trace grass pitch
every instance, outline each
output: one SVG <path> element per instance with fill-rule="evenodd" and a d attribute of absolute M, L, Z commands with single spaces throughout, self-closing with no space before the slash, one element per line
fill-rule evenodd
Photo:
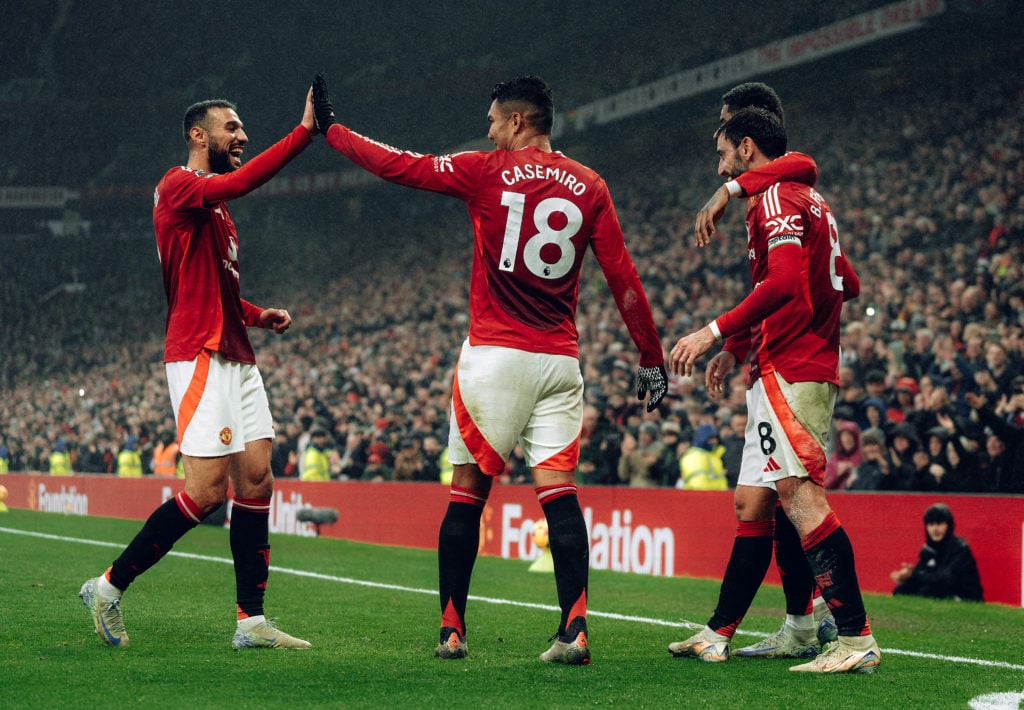
<path fill-rule="evenodd" d="M 5 626 L 0 638 L 0 704 L 6 708 L 93 707 L 203 708 L 432 707 L 533 708 L 602 706 L 639 708 L 686 707 L 845 708 L 1018 708 L 1024 696 L 1024 610 L 1010 607 L 867 595 L 868 614 L 883 651 L 883 664 L 875 675 L 818 677 L 787 672 L 797 661 L 734 659 L 722 665 L 669 657 L 666 647 L 706 621 L 717 600 L 717 580 L 667 579 L 598 571 L 591 573 L 589 606 L 593 663 L 586 667 L 550 666 L 537 660 L 558 623 L 553 575 L 528 572 L 528 562 L 479 558 L 467 617 L 469 657 L 457 662 L 433 658 L 439 614 L 436 592 L 436 558 L 433 552 L 320 539 L 275 535 L 266 609 L 283 630 L 313 642 L 312 651 L 233 651 L 234 593 L 226 530 L 203 525 L 187 535 L 166 559 L 137 580 L 122 602 L 132 646 L 117 650 L 103 645 L 76 594 L 82 582 L 105 568 L 140 527 L 140 522 L 13 510 L 0 516 L 0 589 Z M 780 588 L 763 587 L 735 642 L 744 645 L 777 628 L 785 609 Z"/>

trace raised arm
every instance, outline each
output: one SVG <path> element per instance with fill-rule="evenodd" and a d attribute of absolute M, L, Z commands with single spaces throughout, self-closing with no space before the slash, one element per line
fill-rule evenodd
<path fill-rule="evenodd" d="M 706 247 L 715 231 L 715 225 L 721 218 L 730 198 L 755 195 L 762 192 L 775 183 L 783 181 L 796 182 L 813 186 L 816 182 L 818 175 L 817 165 L 811 157 L 802 153 L 791 151 L 764 165 L 747 171 L 737 178 L 720 186 L 696 215 L 694 228 L 697 247 Z"/>

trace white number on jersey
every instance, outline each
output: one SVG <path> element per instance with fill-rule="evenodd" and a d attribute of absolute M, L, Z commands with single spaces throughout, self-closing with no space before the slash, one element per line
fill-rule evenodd
<path fill-rule="evenodd" d="M 830 243 L 829 273 L 831 285 L 837 291 L 844 292 L 844 278 L 837 274 L 836 264 L 841 255 L 841 251 L 838 234 L 838 225 L 833 215 L 829 210 L 826 214 L 829 227 Z"/>
<path fill-rule="evenodd" d="M 557 279 L 569 272 L 575 262 L 576 252 L 571 240 L 579 231 L 583 223 L 583 214 L 577 205 L 563 198 L 551 197 L 543 200 L 538 204 L 533 214 L 533 225 L 537 232 L 526 239 L 523 251 L 523 263 L 529 271 L 539 277 L 547 279 Z M 512 272 L 515 268 L 519 242 L 521 238 L 525 204 L 525 194 L 506 191 L 502 193 L 502 205 L 509 208 L 500 258 L 499 270 Z M 552 244 L 559 248 L 559 258 L 553 263 L 545 262 L 541 254 L 543 247 Z M 561 213 L 566 219 L 565 226 L 557 230 L 550 228 L 549 219 L 554 213 Z"/>

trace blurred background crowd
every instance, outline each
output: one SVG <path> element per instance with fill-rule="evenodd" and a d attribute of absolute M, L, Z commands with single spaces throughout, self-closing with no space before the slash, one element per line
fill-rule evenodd
<path fill-rule="evenodd" d="M 841 243 L 861 277 L 862 295 L 845 306 L 840 395 L 826 477 L 830 489 L 1024 493 L 1024 77 L 1020 42 L 985 43 L 1006 18 L 951 10 L 926 37 L 922 31 L 766 77 L 785 101 L 791 149 L 812 154 L 820 168 L 818 187 L 837 215 Z M 443 474 L 453 367 L 466 330 L 471 236 L 461 202 L 373 182 L 334 193 L 252 195 L 231 205 L 239 231 L 242 295 L 259 305 L 287 307 L 296 321 L 285 337 L 250 331 L 278 425 L 273 462 L 275 476 L 300 476 L 310 444 L 326 455 L 331 479 L 437 481 Z M 89 196 L 58 221 L 13 210 L 0 231 L 0 309 L 0 471 L 49 471 L 55 450 L 74 472 L 116 474 L 120 451 L 137 451 L 145 475 L 175 435 L 162 364 L 164 303 L 147 205 L 149 189 L 108 171 L 82 184 Z M 692 217 L 718 185 L 712 137 L 723 87 L 685 103 L 556 140 L 555 147 L 599 170 L 608 183 L 666 347 L 741 300 L 750 288 L 741 201 L 731 204 L 711 247 L 693 246 Z M 739 371 L 722 398 L 708 397 L 701 373 L 673 380 L 660 410 L 646 415 L 633 394 L 637 357 L 593 258 L 588 258 L 580 291 L 578 321 L 586 402 L 578 479 L 582 484 L 716 488 L 734 486 L 746 417 L 744 373 Z M 345 77 L 335 106 L 340 119 L 360 131 L 421 152 L 455 150 L 457 139 L 392 127 L 384 115 L 411 98 L 400 93 L 357 93 Z M 303 85 L 275 87 L 276 122 L 244 103 L 239 108 L 248 132 L 267 144 L 298 121 Z M 519 68 L 489 65 L 457 74 L 475 90 L 467 102 L 442 108 L 473 119 L 463 141 L 482 135 L 489 86 Z M 172 124 L 151 142 L 168 140 L 167 163 L 122 156 L 151 183 L 184 156 Z M 646 65 L 615 69 L 621 82 L 642 82 L 686 67 L 655 52 Z M 341 159 L 316 144 L 282 174 L 344 169 Z M 547 74 L 562 110 L 593 95 L 551 69 Z M 515 456 L 506 472 L 508 482 L 528 482 L 529 473 Z M 760 29 L 762 42 L 791 32 L 781 23 Z M 10 168 L 6 184 L 23 184 L 26 175 Z M 880 3 L 838 3 L 851 13 Z M 711 43 L 688 50 L 706 61 Z M 596 97 L 617 90 L 602 79 Z M 345 115 L 348 103 L 359 106 L 358 119 Z M 940 51 L 956 53 L 957 61 L 941 62 Z"/>

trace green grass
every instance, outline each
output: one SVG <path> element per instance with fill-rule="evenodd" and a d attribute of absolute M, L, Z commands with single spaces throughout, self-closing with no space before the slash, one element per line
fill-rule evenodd
<path fill-rule="evenodd" d="M 385 707 L 685 707 L 966 708 L 970 699 L 988 693 L 1024 693 L 1024 609 L 869 595 L 865 603 L 883 651 L 883 665 L 875 675 L 822 677 L 788 673 L 790 662 L 734 659 L 725 665 L 670 658 L 665 647 L 689 634 L 683 622 L 706 622 L 717 598 L 718 581 L 591 572 L 590 625 L 594 660 L 589 667 L 548 666 L 537 659 L 558 622 L 552 575 L 527 572 L 528 563 L 490 558 L 478 560 L 471 591 L 475 597 L 513 601 L 518 605 L 471 599 L 468 616 L 470 657 L 443 663 L 433 657 L 439 614 L 435 593 L 437 561 L 433 552 L 320 539 L 275 536 L 267 608 L 283 629 L 313 642 L 312 651 L 233 651 L 230 644 L 234 621 L 233 582 L 225 530 L 202 525 L 184 538 L 170 555 L 136 582 L 122 604 L 132 645 L 122 650 L 104 647 L 76 595 L 82 582 L 105 568 L 139 527 L 139 522 L 13 510 L 0 516 L 0 595 L 5 623 L 0 639 L 0 705 L 7 708 L 92 707 L 246 708 Z M 765 586 L 742 627 L 745 631 L 773 632 L 784 610 L 781 589 Z M 18 534 L 11 530 L 43 532 L 58 538 Z M 750 634 L 736 636 L 744 644 L 757 638 Z"/>

